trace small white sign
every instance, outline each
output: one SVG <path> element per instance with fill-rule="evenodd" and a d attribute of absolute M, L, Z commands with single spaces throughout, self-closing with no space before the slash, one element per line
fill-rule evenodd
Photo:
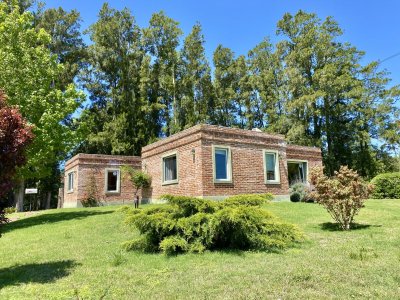
<path fill-rule="evenodd" d="M 38 193 L 38 189 L 34 188 L 28 188 L 26 189 L 25 190 L 25 194 L 36 194 Z"/>

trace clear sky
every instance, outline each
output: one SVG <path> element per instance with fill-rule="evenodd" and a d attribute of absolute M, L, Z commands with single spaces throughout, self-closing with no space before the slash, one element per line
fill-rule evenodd
<path fill-rule="evenodd" d="M 382 60 L 400 53 L 400 1 L 396 0 L 365 1 L 357 0 L 322 0 L 318 1 L 284 0 L 230 0 L 130 0 L 109 0 L 110 5 L 115 8 L 120 9 L 128 7 L 141 27 L 147 26 L 152 13 L 162 10 L 169 16 L 179 22 L 183 32 L 187 35 L 197 20 L 201 23 L 206 41 L 206 49 L 208 57 L 212 58 L 212 53 L 219 43 L 230 48 L 238 55 L 245 54 L 266 36 L 270 36 L 273 42 L 275 39 L 276 22 L 287 12 L 294 13 L 300 9 L 317 14 L 321 19 L 332 15 L 344 31 L 343 41 L 349 42 L 361 50 L 366 52 L 365 63 L 374 60 Z M 103 1 L 82 0 L 78 1 L 64 0 L 47 0 L 47 7 L 56 7 L 60 6 L 68 10 L 75 8 L 81 13 L 84 29 L 97 20 L 97 15 Z M 394 84 L 400 84 L 400 54 L 382 63 L 382 67 L 386 68 L 391 74 Z"/>

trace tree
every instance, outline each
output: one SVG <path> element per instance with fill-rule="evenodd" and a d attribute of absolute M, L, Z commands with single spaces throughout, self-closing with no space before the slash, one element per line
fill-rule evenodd
<path fill-rule="evenodd" d="M 139 190 L 144 188 L 148 188 L 151 184 L 151 176 L 146 173 L 140 170 L 137 170 L 130 166 L 125 165 L 127 166 L 123 166 L 122 170 L 123 174 L 124 177 L 129 179 L 132 184 L 134 188 L 134 196 L 136 196 Z"/>
<path fill-rule="evenodd" d="M 285 37 L 277 46 L 277 50 L 283 61 L 283 67 L 288 91 L 290 91 L 286 105 L 286 109 L 291 126 L 287 128 L 286 134 L 289 141 L 306 145 L 318 145 L 322 146 L 325 172 L 331 175 L 342 165 L 348 165 L 357 169 L 362 176 L 372 177 L 377 171 L 370 138 L 382 138 L 383 134 L 379 129 L 385 127 L 388 120 L 393 120 L 395 108 L 394 104 L 398 97 L 398 87 L 387 89 L 388 81 L 384 72 L 376 72 L 376 62 L 363 67 L 360 62 L 364 54 L 348 43 L 342 43 L 338 40 L 342 34 L 342 30 L 333 18 L 329 17 L 322 21 L 315 15 L 300 11 L 294 15 L 287 13 L 278 23 L 278 34 Z M 381 117 L 386 114 L 386 118 Z"/>
<path fill-rule="evenodd" d="M 177 49 L 182 31 L 178 26 L 178 22 L 166 16 L 164 12 L 160 12 L 152 15 L 148 28 L 143 29 L 143 39 L 146 52 L 150 54 L 154 61 L 152 68 L 152 95 L 156 98 L 151 101 L 154 103 L 158 102 L 162 105 L 161 118 L 161 124 L 163 124 L 163 134 L 168 136 L 179 128 L 177 110 L 178 112 L 178 79 L 179 57 Z"/>
<path fill-rule="evenodd" d="M 177 115 L 178 123 L 178 129 L 181 130 L 195 125 L 201 123 L 207 123 L 210 119 L 210 115 L 213 111 L 212 96 L 212 91 L 211 70 L 205 54 L 204 42 L 205 43 L 204 37 L 201 32 L 201 25 L 197 24 L 192 28 L 192 32 L 186 37 L 180 54 L 181 66 L 179 70 L 180 88 L 179 92 L 180 104 L 176 111 L 173 113 Z"/>
<path fill-rule="evenodd" d="M 102 6 L 97 22 L 90 26 L 88 32 L 93 43 L 88 49 L 88 65 L 82 78 L 83 85 L 88 91 L 91 105 L 83 114 L 81 120 L 88 129 L 88 138 L 84 147 L 89 152 L 111 154 L 140 155 L 141 147 L 148 143 L 148 135 L 146 118 L 153 108 L 147 101 L 147 96 L 141 88 L 143 76 L 148 70 L 143 67 L 141 62 L 146 62 L 146 57 L 141 44 L 141 32 L 129 10 L 125 9 L 120 11 L 113 9 L 107 3 Z"/>
<path fill-rule="evenodd" d="M 344 230 L 350 230 L 353 224 L 354 218 L 359 212 L 359 211 L 364 205 L 365 200 L 367 199 L 373 187 L 362 179 L 354 170 L 350 169 L 346 166 L 341 166 L 339 170 L 334 172 L 335 176 L 331 178 L 323 174 L 322 168 L 313 168 L 310 173 L 311 183 L 315 186 L 315 191 L 311 193 L 311 198 L 315 199 L 317 203 L 322 204 L 332 217 L 340 226 Z"/>
<path fill-rule="evenodd" d="M 233 51 L 220 45 L 219 44 L 213 55 L 213 62 L 215 67 L 213 84 L 215 93 L 215 110 L 213 116 L 212 123 L 224 126 L 232 126 L 235 122 L 235 116 L 234 112 L 235 110 L 233 100 L 235 96 L 234 86 L 235 80 L 235 59 Z"/>
<path fill-rule="evenodd" d="M 86 55 L 86 46 L 83 41 L 80 29 L 80 23 L 81 21 L 79 12 L 75 10 L 68 12 L 60 7 L 58 8 L 51 8 L 39 13 L 35 16 L 36 22 L 36 28 L 45 30 L 50 36 L 51 40 L 48 46 L 51 53 L 57 56 L 57 61 L 63 65 L 63 70 L 58 75 L 55 81 L 56 87 L 63 91 L 75 80 L 79 72 L 83 67 Z"/>
<path fill-rule="evenodd" d="M 62 69 L 55 56 L 49 51 L 50 37 L 43 29 L 35 30 L 33 15 L 29 12 L 20 13 L 18 6 L 13 7 L 11 13 L 5 3 L 0 3 L 0 54 L 1 58 L 0 63 L 0 87 L 4 88 L 9 98 L 9 103 L 18 106 L 23 117 L 33 125 L 34 140 L 27 150 L 27 164 L 18 170 L 18 177 L 20 181 L 20 191 L 18 199 L 20 204 L 23 198 L 24 181 L 28 179 L 38 180 L 51 174 L 53 166 L 66 153 L 76 145 L 78 138 L 77 133 L 61 122 L 75 111 L 83 99 L 83 94 L 77 91 L 72 83 L 63 91 L 57 89 L 54 84 Z"/>
<path fill-rule="evenodd" d="M 6 102 L 6 95 L 0 90 L 0 211 L 4 209 L 2 198 L 10 191 L 13 186 L 13 180 L 18 167 L 22 167 L 26 162 L 26 149 L 32 141 L 34 136 L 32 132 L 32 127 L 28 125 L 19 112 L 17 108 L 8 106 Z"/>

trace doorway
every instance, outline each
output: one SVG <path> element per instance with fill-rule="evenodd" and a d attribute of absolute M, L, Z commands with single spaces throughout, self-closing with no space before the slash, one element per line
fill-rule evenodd
<path fill-rule="evenodd" d="M 306 161 L 297 161 L 291 160 L 287 162 L 288 176 L 289 186 L 291 186 L 297 183 L 307 183 L 308 177 L 307 179 L 308 171 L 308 162 Z"/>

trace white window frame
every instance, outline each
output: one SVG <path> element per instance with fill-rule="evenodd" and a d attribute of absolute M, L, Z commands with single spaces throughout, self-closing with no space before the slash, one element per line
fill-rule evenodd
<path fill-rule="evenodd" d="M 294 159 L 287 159 L 287 160 L 286 164 L 291 163 L 306 163 L 307 165 L 306 173 L 305 174 L 306 178 L 305 182 L 307 183 L 309 182 L 308 177 L 309 179 L 309 162 L 308 160 Z"/>
<path fill-rule="evenodd" d="M 279 152 L 278 150 L 274 150 L 264 149 L 263 152 L 263 166 L 264 174 L 265 184 L 280 184 L 280 167 Z M 275 180 L 268 180 L 267 177 L 267 167 L 266 162 L 267 164 L 266 158 L 266 154 L 275 154 Z"/>
<path fill-rule="evenodd" d="M 162 185 L 166 185 L 177 184 L 179 183 L 179 168 L 178 155 L 177 151 L 176 151 L 163 155 L 161 158 L 161 174 L 162 178 L 161 179 Z M 165 180 L 165 172 L 164 174 L 165 168 L 165 159 L 172 157 L 175 156 L 176 158 L 176 169 L 177 175 L 175 180 Z"/>
<path fill-rule="evenodd" d="M 222 145 L 212 145 L 212 158 L 213 178 L 213 182 L 216 183 L 232 183 L 232 153 L 231 148 L 230 146 Z M 227 179 L 217 179 L 216 176 L 216 167 L 215 156 L 216 150 L 221 150 L 219 149 L 227 150 L 228 159 L 227 160 Z"/>
<path fill-rule="evenodd" d="M 105 184 L 104 189 L 106 194 L 119 194 L 120 192 L 121 174 L 120 168 L 106 168 L 105 171 Z M 111 191 L 108 190 L 108 174 L 109 172 L 113 172 L 116 171 L 118 172 L 117 181 L 117 190 Z"/>
<path fill-rule="evenodd" d="M 73 193 L 74 191 L 74 184 L 75 176 L 74 171 L 67 173 L 67 192 L 69 193 Z M 72 179 L 72 182 L 71 180 L 72 186 L 72 187 L 70 190 L 70 175 Z"/>

